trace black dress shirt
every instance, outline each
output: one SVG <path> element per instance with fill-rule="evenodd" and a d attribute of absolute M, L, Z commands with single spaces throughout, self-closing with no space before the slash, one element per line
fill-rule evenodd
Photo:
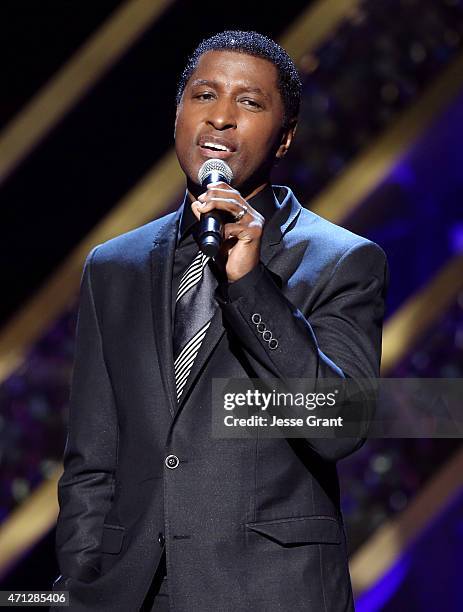
<path fill-rule="evenodd" d="M 176 295 L 181 276 L 198 252 L 199 246 L 196 240 L 196 233 L 199 227 L 199 223 L 191 209 L 191 202 L 186 191 L 181 215 L 174 258 L 172 290 L 172 315 L 174 319 Z M 218 278 L 219 284 L 216 296 L 225 301 L 232 301 L 244 294 L 249 286 L 253 286 L 258 275 L 262 273 L 263 264 L 259 263 L 256 267 L 234 283 L 228 283 L 226 278 Z M 271 220 L 275 213 L 280 207 L 279 203 L 270 184 L 248 200 L 252 207 L 265 217 L 264 231 L 271 228 Z"/>

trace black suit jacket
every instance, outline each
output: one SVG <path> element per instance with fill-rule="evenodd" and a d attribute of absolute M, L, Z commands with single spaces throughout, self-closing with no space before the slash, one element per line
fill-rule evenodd
<path fill-rule="evenodd" d="M 252 376 L 257 378 L 378 377 L 388 262 L 379 246 L 302 208 L 288 187 L 274 187 L 280 206 L 276 232 L 264 232 L 259 270 L 253 287 L 246 295 L 230 301 L 221 300 L 180 401 L 176 404 L 172 349 L 171 283 L 175 241 L 181 209 L 94 248 L 88 256 L 83 273 L 71 394 L 69 429 L 64 458 L 65 469 L 58 486 L 60 508 L 56 545 L 61 574 L 54 589 L 70 589 L 71 611 L 137 611 L 141 606 L 165 546 L 171 610 L 179 612 L 292 611 L 339 612 L 353 609 L 345 535 L 340 507 L 336 461 L 350 454 L 363 443 L 363 438 L 313 439 L 218 439 L 211 437 L 211 379 Z M 251 319 L 258 312 L 279 345 L 271 350 Z M 170 453 L 179 458 L 178 468 L 169 469 L 164 462 Z"/>

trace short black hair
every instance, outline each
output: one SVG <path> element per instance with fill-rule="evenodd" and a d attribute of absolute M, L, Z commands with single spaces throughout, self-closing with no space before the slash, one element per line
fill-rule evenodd
<path fill-rule="evenodd" d="M 202 40 L 188 60 L 187 64 L 180 77 L 177 88 L 176 103 L 179 104 L 186 85 L 197 66 L 201 56 L 208 51 L 217 50 L 226 50 L 243 53 L 268 60 L 276 66 L 278 75 L 278 87 L 282 98 L 284 109 L 284 126 L 288 127 L 290 120 L 298 116 L 300 106 L 302 85 L 298 72 L 291 58 L 283 48 L 270 38 L 260 33 L 253 31 L 229 30 L 216 34 L 206 39 Z"/>

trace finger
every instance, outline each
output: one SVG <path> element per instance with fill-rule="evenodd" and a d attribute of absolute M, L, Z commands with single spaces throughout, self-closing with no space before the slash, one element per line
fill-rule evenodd
<path fill-rule="evenodd" d="M 199 205 L 199 201 L 195 201 L 191 204 L 191 208 L 193 213 L 198 221 L 200 220 L 201 212 L 201 211 L 198 205 Z"/>
<path fill-rule="evenodd" d="M 198 208 L 201 213 L 209 212 L 214 209 L 222 210 L 226 211 L 230 213 L 234 216 L 242 209 L 242 205 L 232 198 L 214 197 L 209 197 L 204 201 L 198 201 Z"/>
<path fill-rule="evenodd" d="M 198 197 L 198 201 L 204 201 L 212 196 L 224 197 L 226 195 L 231 196 L 231 195 L 235 196 L 238 201 L 241 198 L 240 193 L 235 190 L 230 190 L 219 188 L 212 187 L 212 188 L 202 194 Z"/>
<path fill-rule="evenodd" d="M 233 191 L 237 191 L 229 185 L 229 184 L 223 181 L 218 181 L 216 182 L 212 182 L 207 185 L 207 189 L 213 188 L 220 188 Z"/>
<path fill-rule="evenodd" d="M 226 223 L 223 228 L 224 232 L 224 236 L 226 240 L 243 240 L 249 242 L 253 240 L 257 237 L 257 233 L 250 226 L 242 225 L 235 223 Z"/>
<path fill-rule="evenodd" d="M 242 206 L 236 204 L 235 200 L 223 198 L 212 198 L 206 202 L 194 201 L 191 205 L 191 209 L 197 220 L 200 220 L 201 214 L 204 214 L 214 209 L 226 211 L 234 218 L 239 210 L 242 210 Z"/>
<path fill-rule="evenodd" d="M 220 186 L 216 184 L 209 184 L 208 187 L 208 191 L 200 195 L 206 195 L 211 191 L 224 193 L 225 192 L 229 194 L 235 194 L 240 198 L 241 196 L 239 192 L 231 187 L 227 189 L 224 187 Z"/>
<path fill-rule="evenodd" d="M 227 201 L 235 205 L 235 215 L 241 210 L 245 209 L 251 213 L 255 210 L 246 202 L 236 190 L 229 190 L 213 189 L 198 196 L 198 202 L 204 203 L 214 201 Z"/>

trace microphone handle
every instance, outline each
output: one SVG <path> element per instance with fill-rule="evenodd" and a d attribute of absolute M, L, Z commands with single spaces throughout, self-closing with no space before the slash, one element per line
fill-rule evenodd
<path fill-rule="evenodd" d="M 200 227 L 198 235 L 199 243 L 201 251 L 206 255 L 210 257 L 215 257 L 219 251 L 223 240 L 223 220 L 221 211 L 215 209 L 207 213 L 201 214 L 200 219 Z M 206 176 L 202 183 L 202 188 L 207 188 L 208 184 L 221 181 L 228 183 L 223 175 L 219 172 L 214 170 Z"/>
<path fill-rule="evenodd" d="M 219 251 L 223 240 L 223 223 L 220 212 L 219 210 L 214 210 L 207 213 L 202 214 L 201 213 L 199 235 L 198 234 L 200 250 L 206 255 L 210 257 L 215 257 Z"/>

